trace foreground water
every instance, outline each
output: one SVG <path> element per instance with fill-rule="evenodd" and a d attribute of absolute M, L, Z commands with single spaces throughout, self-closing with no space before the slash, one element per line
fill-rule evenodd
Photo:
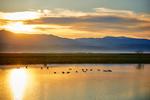
<path fill-rule="evenodd" d="M 22 65 L 4 66 L 0 66 L 0 100 L 150 100 L 150 65 L 133 64 L 133 65 L 126 64 L 120 65 L 115 64 L 115 65 L 92 64 L 67 64 L 65 65 L 50 65 L 43 67 L 43 65 Z"/>

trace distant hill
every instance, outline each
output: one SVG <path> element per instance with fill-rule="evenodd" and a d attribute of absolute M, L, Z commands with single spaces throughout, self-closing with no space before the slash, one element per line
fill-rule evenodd
<path fill-rule="evenodd" d="M 139 51 L 150 52 L 150 40 L 144 39 L 140 39 L 124 37 L 113 37 L 95 38 L 87 38 L 73 39 L 63 38 L 52 35 L 34 34 L 14 34 L 14 33 L 3 30 L 1 30 L 0 33 L 0 52 L 132 52 Z"/>

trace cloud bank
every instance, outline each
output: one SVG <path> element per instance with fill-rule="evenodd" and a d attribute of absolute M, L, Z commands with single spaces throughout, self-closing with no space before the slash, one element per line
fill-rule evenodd
<path fill-rule="evenodd" d="M 122 36 L 139 38 L 143 38 L 150 39 L 150 14 L 146 13 L 136 13 L 131 11 L 123 10 L 116 10 L 104 8 L 94 8 L 93 11 L 89 12 L 77 11 L 65 9 L 57 8 L 58 9 L 48 10 L 49 9 L 34 11 L 14 12 L 0 12 L 0 28 L 3 29 L 5 25 L 12 23 L 18 22 L 22 22 L 26 25 L 34 26 L 34 30 L 36 30 L 32 33 L 45 34 L 51 34 L 56 35 L 61 37 L 72 38 L 95 38 L 109 36 Z"/>

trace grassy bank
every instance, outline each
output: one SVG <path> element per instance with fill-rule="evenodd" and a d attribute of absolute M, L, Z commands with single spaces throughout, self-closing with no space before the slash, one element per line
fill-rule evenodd
<path fill-rule="evenodd" d="M 71 63 L 104 63 L 150 63 L 150 54 L 111 54 L 93 53 L 60 53 L 0 53 L 0 63 L 1 65 L 8 64 L 49 64 L 56 63 L 60 64 Z"/>

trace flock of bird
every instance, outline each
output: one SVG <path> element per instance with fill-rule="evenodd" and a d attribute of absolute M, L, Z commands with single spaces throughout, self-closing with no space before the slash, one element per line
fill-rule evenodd
<path fill-rule="evenodd" d="M 86 73 L 86 72 L 91 72 L 95 70 L 93 68 L 90 68 L 88 69 L 88 68 L 82 68 L 82 69 L 80 69 L 81 72 Z M 62 71 L 61 73 L 63 74 L 70 74 L 73 69 L 72 68 L 68 68 L 69 71 Z M 106 70 L 96 69 L 95 71 L 98 71 L 98 72 L 112 72 L 112 70 L 108 69 L 107 70 L 105 69 Z M 41 68 L 41 70 L 45 68 L 47 69 L 49 69 L 50 67 L 47 66 L 44 66 L 44 67 L 40 67 Z M 75 70 L 75 73 L 79 73 L 79 71 L 78 70 Z M 57 72 L 56 71 L 53 72 L 54 74 L 57 74 Z M 28 69 L 28 66 L 25 66 L 26 69 Z M 52 68 L 52 67 L 51 67 Z"/>

